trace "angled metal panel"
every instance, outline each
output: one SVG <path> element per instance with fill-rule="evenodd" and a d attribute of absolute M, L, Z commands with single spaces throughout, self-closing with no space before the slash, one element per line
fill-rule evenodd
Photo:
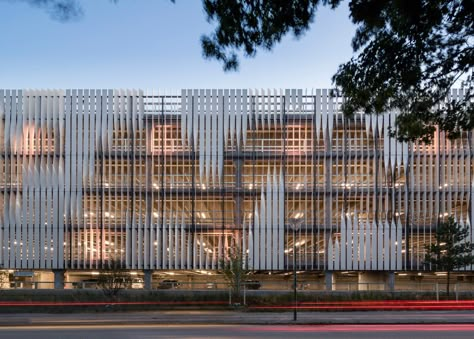
<path fill-rule="evenodd" d="M 249 102 L 251 99 L 248 94 L 248 92 L 246 89 L 242 90 L 242 97 L 241 101 L 242 105 L 241 118 L 241 128 L 239 128 L 239 131 L 241 131 L 242 140 L 238 139 L 238 143 L 242 142 L 242 145 L 245 146 L 247 142 L 247 138 L 248 130 L 249 120 L 251 116 L 251 110 L 250 106 L 251 102 Z M 239 116 L 236 117 L 239 118 Z"/>
<path fill-rule="evenodd" d="M 341 212 L 341 254 L 340 259 L 341 257 L 341 262 L 340 269 L 342 270 L 346 270 L 348 266 L 348 259 L 347 252 L 346 252 L 348 247 L 347 240 L 347 234 L 346 219 L 343 209 Z"/>
<path fill-rule="evenodd" d="M 272 239 L 271 243 L 272 243 L 271 249 L 272 261 L 271 269 L 275 270 L 279 270 L 278 252 L 279 254 L 279 238 L 280 234 L 279 227 L 280 223 L 279 218 L 279 212 L 278 207 L 279 209 L 278 184 L 278 176 L 275 168 L 274 168 L 272 177 L 272 190 L 271 209 L 273 217 L 271 225 Z M 281 250 L 284 251 L 284 249 Z"/>
<path fill-rule="evenodd" d="M 268 164 L 268 168 L 266 180 L 266 228 L 266 248 L 265 246 L 266 252 L 265 254 L 266 258 L 266 265 L 267 269 L 272 269 L 272 245 L 273 219 L 273 215 L 274 211 L 272 208 L 272 189 L 270 171 L 270 164 Z"/>
<path fill-rule="evenodd" d="M 259 234 L 260 242 L 260 249 L 259 253 L 260 269 L 267 269 L 266 258 L 266 245 L 267 221 L 266 217 L 267 215 L 266 204 L 266 200 L 264 192 L 264 187 L 262 182 L 261 192 L 260 205 L 260 236 Z"/>

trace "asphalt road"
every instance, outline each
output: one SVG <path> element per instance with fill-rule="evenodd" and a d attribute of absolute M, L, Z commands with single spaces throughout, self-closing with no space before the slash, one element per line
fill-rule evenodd
<path fill-rule="evenodd" d="M 115 339 L 136 338 L 247 338 L 343 338 L 415 338 L 420 339 L 427 338 L 431 339 L 442 338 L 472 338 L 474 333 L 474 324 L 440 324 L 382 325 L 365 325 L 360 324 L 356 325 L 109 325 L 93 326 L 89 325 L 53 326 L 0 327 L 0 338 L 29 338 L 42 339 L 61 338 L 74 339 L 85 338 L 90 339 L 97 338 L 104 339 L 111 338 Z"/>
<path fill-rule="evenodd" d="M 0 327 L 7 326 L 33 326 L 74 325 L 166 325 L 174 324 L 195 325 L 289 325 L 293 324 L 293 312 L 259 312 L 188 310 L 168 311 L 122 312 L 57 313 L 35 313 L 31 314 L 23 313 L 5 313 L 0 316 Z M 306 324 L 317 325 L 346 324 L 427 324 L 474 324 L 474 311 L 368 311 L 366 312 L 299 312 L 297 323 L 301 325 Z"/>

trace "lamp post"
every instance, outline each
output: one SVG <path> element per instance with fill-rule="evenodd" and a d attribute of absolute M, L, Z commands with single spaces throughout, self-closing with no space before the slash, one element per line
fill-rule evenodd
<path fill-rule="evenodd" d="M 296 232 L 299 228 L 303 220 L 299 217 L 295 217 L 289 219 L 290 224 L 293 231 L 293 283 L 294 301 L 293 316 L 293 320 L 296 321 L 297 319 L 297 281 L 296 260 Z M 299 216 L 299 213 L 296 215 Z"/>

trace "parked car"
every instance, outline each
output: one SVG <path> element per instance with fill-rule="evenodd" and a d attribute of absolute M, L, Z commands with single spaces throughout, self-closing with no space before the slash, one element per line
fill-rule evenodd
<path fill-rule="evenodd" d="M 133 289 L 143 289 L 144 287 L 144 280 L 141 278 L 135 278 L 132 280 L 131 287 Z"/>
<path fill-rule="evenodd" d="M 160 282 L 158 286 L 159 289 L 171 289 L 176 288 L 180 286 L 180 284 L 177 280 L 169 279 L 165 279 Z"/>
<path fill-rule="evenodd" d="M 98 279 L 87 279 L 82 281 L 74 282 L 72 284 L 73 288 L 76 289 L 88 288 L 97 289 L 98 287 Z"/>
<path fill-rule="evenodd" d="M 254 280 L 246 280 L 245 282 L 244 280 L 245 287 L 246 289 L 253 290 L 258 290 L 261 286 L 261 285 L 260 281 Z"/>
<path fill-rule="evenodd" d="M 217 284 L 214 282 L 207 282 L 206 284 L 206 288 L 209 289 L 215 289 L 217 288 Z"/>

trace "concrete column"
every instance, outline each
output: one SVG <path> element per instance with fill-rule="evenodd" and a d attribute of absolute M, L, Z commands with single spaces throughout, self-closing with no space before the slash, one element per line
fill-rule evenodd
<path fill-rule="evenodd" d="M 153 271 L 151 270 L 144 270 L 144 289 L 147 290 L 151 290 L 152 288 L 152 277 Z"/>
<path fill-rule="evenodd" d="M 393 272 L 388 272 L 387 283 L 387 287 L 389 291 L 393 292 L 395 289 L 395 273 Z"/>
<path fill-rule="evenodd" d="M 332 291 L 335 284 L 335 276 L 332 271 L 326 271 L 325 274 L 325 287 L 326 291 Z"/>
<path fill-rule="evenodd" d="M 64 289 L 64 278 L 65 270 L 53 270 L 54 276 L 54 289 Z"/>

